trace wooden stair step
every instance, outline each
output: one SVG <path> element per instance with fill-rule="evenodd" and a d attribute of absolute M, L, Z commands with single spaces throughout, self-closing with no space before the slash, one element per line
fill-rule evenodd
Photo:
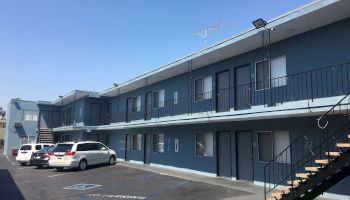
<path fill-rule="evenodd" d="M 341 152 L 325 152 L 326 155 L 331 156 L 340 156 Z"/>
<path fill-rule="evenodd" d="M 336 146 L 339 147 L 346 148 L 350 148 L 350 143 L 337 143 Z"/>
<path fill-rule="evenodd" d="M 292 181 L 287 181 L 287 184 L 292 185 L 293 183 L 294 188 L 297 187 L 298 187 L 298 185 L 304 181 L 300 180 L 294 180 Z"/>
<path fill-rule="evenodd" d="M 316 172 L 322 167 L 305 167 L 305 170 L 308 171 Z"/>
<path fill-rule="evenodd" d="M 309 176 L 310 175 L 312 174 L 306 173 L 296 173 L 295 176 L 299 178 L 302 178 L 307 179 Z"/>
<path fill-rule="evenodd" d="M 282 198 L 283 193 L 284 194 L 282 191 L 274 191 L 276 192 L 272 192 L 271 195 L 272 196 L 278 199 Z"/>
<path fill-rule="evenodd" d="M 277 189 L 281 190 L 284 194 L 288 194 L 292 188 L 291 186 L 285 186 Z"/>
<path fill-rule="evenodd" d="M 329 163 L 328 159 L 318 159 L 320 160 L 315 160 L 315 163 L 320 164 L 324 164 L 325 165 Z"/>

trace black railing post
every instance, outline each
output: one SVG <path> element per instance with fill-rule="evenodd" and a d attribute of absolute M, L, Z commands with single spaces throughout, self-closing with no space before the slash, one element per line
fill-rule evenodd
<path fill-rule="evenodd" d="M 313 85 L 313 72 L 312 71 L 310 72 L 311 76 L 310 74 L 311 78 L 310 76 L 311 84 L 311 101 L 313 102 L 314 99 L 313 88 L 314 90 Z"/>
<path fill-rule="evenodd" d="M 266 200 L 266 166 L 264 166 L 264 199 Z"/>

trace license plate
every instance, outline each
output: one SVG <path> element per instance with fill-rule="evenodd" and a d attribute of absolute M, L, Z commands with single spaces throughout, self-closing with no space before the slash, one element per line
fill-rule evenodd
<path fill-rule="evenodd" d="M 38 156 L 37 155 L 36 159 L 40 159 L 42 157 Z"/>
<path fill-rule="evenodd" d="M 63 159 L 61 157 L 57 157 L 57 159 Z"/>

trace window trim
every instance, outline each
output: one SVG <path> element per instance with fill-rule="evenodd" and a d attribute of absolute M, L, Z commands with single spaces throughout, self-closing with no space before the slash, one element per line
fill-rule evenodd
<path fill-rule="evenodd" d="M 255 70 L 255 91 L 259 91 L 271 89 L 271 59 L 263 59 L 255 62 L 255 68 L 254 66 Z M 266 62 L 264 61 L 269 61 L 269 80 L 270 84 L 269 82 L 269 87 L 264 88 L 260 89 L 257 89 L 257 64 L 261 62 Z"/>
<path fill-rule="evenodd" d="M 274 140 L 273 131 L 257 131 L 257 139 L 258 153 L 258 157 L 257 162 L 264 163 L 268 163 L 271 161 L 264 161 L 260 160 L 260 150 L 259 137 L 259 133 L 270 133 L 272 140 L 272 152 L 271 150 L 272 154 L 271 157 L 274 158 Z"/>

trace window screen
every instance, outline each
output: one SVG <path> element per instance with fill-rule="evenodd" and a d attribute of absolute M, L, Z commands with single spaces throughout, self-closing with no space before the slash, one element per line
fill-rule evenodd
<path fill-rule="evenodd" d="M 213 134 L 211 133 L 197 133 L 196 136 L 196 156 L 211 157 L 213 156 Z"/>
<path fill-rule="evenodd" d="M 164 152 L 164 134 L 154 134 L 153 137 L 153 152 L 157 152 L 162 153 Z"/>
<path fill-rule="evenodd" d="M 285 86 L 286 84 L 286 57 L 284 56 L 280 56 L 282 57 L 275 58 L 271 60 L 271 85 L 272 87 L 276 87 Z"/>
<path fill-rule="evenodd" d="M 212 77 L 210 76 L 206 77 L 204 79 L 203 93 L 204 92 L 203 98 L 206 99 L 211 99 L 212 95 Z"/>
<path fill-rule="evenodd" d="M 258 139 L 259 157 L 259 161 L 266 162 L 268 162 L 272 160 L 273 156 L 273 143 L 272 132 L 258 132 Z"/>
<path fill-rule="evenodd" d="M 256 64 L 256 90 L 260 90 L 269 88 L 270 86 L 270 78 L 269 61 L 267 60 L 263 61 L 261 61 L 257 63 Z"/>
<path fill-rule="evenodd" d="M 133 135 L 132 136 L 132 150 L 135 151 L 141 151 L 141 141 L 142 135 L 140 134 L 135 135 L 137 134 Z"/>
<path fill-rule="evenodd" d="M 274 131 L 273 133 L 274 143 L 273 148 L 274 146 L 274 156 L 279 156 L 278 162 L 283 163 L 290 163 L 290 152 L 288 148 L 287 151 L 283 151 L 289 146 L 290 142 L 289 137 L 289 132 L 287 131 Z"/>

